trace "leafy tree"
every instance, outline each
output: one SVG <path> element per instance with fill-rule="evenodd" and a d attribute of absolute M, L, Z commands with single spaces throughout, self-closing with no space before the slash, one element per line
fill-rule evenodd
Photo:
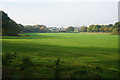
<path fill-rule="evenodd" d="M 120 22 L 116 22 L 114 25 L 114 28 L 120 28 Z"/>
<path fill-rule="evenodd" d="M 87 32 L 93 32 L 92 29 L 94 26 L 95 25 L 91 25 L 87 28 Z"/>
<path fill-rule="evenodd" d="M 34 29 L 32 26 L 28 25 L 26 26 L 24 26 L 23 32 L 32 32 Z"/>
<path fill-rule="evenodd" d="M 48 27 L 47 29 L 45 25 L 36 25 L 32 26 L 30 25 L 26 25 L 28 26 L 24 26 L 23 32 L 26 33 L 34 33 L 32 32 L 39 33 L 44 33 L 49 32 L 49 31 Z"/>
<path fill-rule="evenodd" d="M 70 26 L 66 29 L 67 32 L 71 32 L 74 31 L 74 27 Z"/>
<path fill-rule="evenodd" d="M 9 18 L 7 14 L 2 11 L 0 11 L 2 14 L 2 16 L 1 15 L 0 17 L 2 17 L 2 36 L 3 35 L 7 36 L 5 35 L 10 36 L 15 36 L 19 34 L 21 30 L 20 29 L 20 25 L 19 25 L 13 20 Z"/>
<path fill-rule="evenodd" d="M 113 28 L 111 27 L 109 27 L 109 32 L 112 32 Z"/>
<path fill-rule="evenodd" d="M 101 25 L 101 28 L 98 30 L 101 32 L 106 32 L 106 28 L 109 26 L 105 25 Z"/>
<path fill-rule="evenodd" d="M 87 26 L 82 26 L 81 28 L 82 32 L 87 32 Z"/>
<path fill-rule="evenodd" d="M 93 32 L 99 32 L 101 27 L 100 25 L 94 25 L 92 29 Z"/>
<path fill-rule="evenodd" d="M 23 33 L 22 32 L 24 28 L 25 27 L 21 24 L 18 24 L 19 28 L 19 33 Z"/>
<path fill-rule="evenodd" d="M 106 27 L 113 27 L 113 24 L 110 24 Z"/>

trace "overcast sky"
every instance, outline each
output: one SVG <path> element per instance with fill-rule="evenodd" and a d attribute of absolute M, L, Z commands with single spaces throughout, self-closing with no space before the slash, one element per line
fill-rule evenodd
<path fill-rule="evenodd" d="M 118 21 L 118 0 L 2 0 L 2 2 L 0 2 L 0 9 L 6 12 L 10 18 L 11 18 L 18 23 L 20 23 L 24 25 L 44 24 L 45 25 L 48 27 L 52 26 L 55 27 L 64 27 L 73 26 L 77 26 L 88 25 L 86 26 L 93 24 L 107 24 L 114 23 Z"/>

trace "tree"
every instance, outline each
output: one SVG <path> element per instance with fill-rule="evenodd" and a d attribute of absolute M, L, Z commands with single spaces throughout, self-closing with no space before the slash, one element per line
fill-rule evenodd
<path fill-rule="evenodd" d="M 94 26 L 95 25 L 91 25 L 87 28 L 87 32 L 93 32 L 92 29 Z"/>
<path fill-rule="evenodd" d="M 109 32 L 112 32 L 113 28 L 111 27 L 109 27 Z"/>
<path fill-rule="evenodd" d="M 24 26 L 23 32 L 26 33 L 34 33 L 32 32 L 39 33 L 45 33 L 49 31 L 49 29 L 44 25 L 36 25 L 32 26 L 30 25 L 26 25 L 28 26 Z"/>
<path fill-rule="evenodd" d="M 113 24 L 110 24 L 106 27 L 113 27 Z"/>
<path fill-rule="evenodd" d="M 116 22 L 113 27 L 116 28 L 120 28 L 120 22 Z"/>
<path fill-rule="evenodd" d="M 0 11 L 1 14 L 2 12 L 2 16 L 1 15 L 0 17 L 2 17 L 2 31 L 2 35 L 7 36 L 15 36 L 19 34 L 20 32 L 20 25 L 19 25 L 13 20 L 9 18 L 7 14 L 2 11 Z"/>
<path fill-rule="evenodd" d="M 26 26 L 24 26 L 23 32 L 33 32 L 35 28 L 31 27 L 33 26 L 28 25 Z"/>
<path fill-rule="evenodd" d="M 101 27 L 100 25 L 94 25 L 92 29 L 93 32 L 99 32 Z"/>
<path fill-rule="evenodd" d="M 73 32 L 74 31 L 74 27 L 70 26 L 65 30 L 68 32 Z"/>
<path fill-rule="evenodd" d="M 87 32 L 87 26 L 82 26 L 81 28 L 82 32 Z"/>
<path fill-rule="evenodd" d="M 19 33 L 22 33 L 24 28 L 25 27 L 21 24 L 18 24 L 19 28 Z"/>

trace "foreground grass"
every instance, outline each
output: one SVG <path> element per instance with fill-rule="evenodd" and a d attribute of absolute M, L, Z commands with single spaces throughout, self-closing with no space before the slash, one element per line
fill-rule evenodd
<path fill-rule="evenodd" d="M 117 78 L 118 76 L 118 36 L 116 35 L 99 34 L 71 33 L 24 33 L 26 34 L 21 34 L 21 36 L 3 36 L 2 43 L 3 41 L 3 46 L 2 52 L 3 50 L 3 55 L 6 53 L 17 53 L 17 57 L 14 62 L 16 61 L 16 64 L 21 64 L 20 62 L 21 58 L 28 57 L 29 57 L 34 64 L 32 67 L 28 68 L 24 69 L 26 70 L 16 72 L 11 75 L 8 76 L 12 77 L 17 78 L 25 76 L 25 77 L 40 78 L 57 78 L 55 77 L 64 78 L 111 78 Z M 30 73 L 28 72 L 31 71 L 31 75 L 26 75 L 28 76 L 22 75 L 22 74 L 26 72 Z M 56 64 L 58 57 L 60 60 L 59 65 L 56 66 Z M 29 36 L 24 36 L 26 35 L 31 35 Z M 20 66 L 16 67 L 17 68 Z"/>

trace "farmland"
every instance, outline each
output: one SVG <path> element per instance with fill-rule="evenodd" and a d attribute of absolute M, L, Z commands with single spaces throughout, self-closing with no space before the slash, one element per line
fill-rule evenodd
<path fill-rule="evenodd" d="M 29 78 L 117 78 L 118 76 L 118 35 L 100 34 L 79 33 L 78 33 L 23 33 L 25 34 L 20 34 L 20 36 L 3 36 L 2 43 L 2 50 L 3 56 L 4 58 L 4 54 L 11 53 L 16 53 L 16 57 L 11 65 L 14 65 L 14 66 L 11 67 L 14 67 L 15 71 L 12 71 L 15 73 L 10 73 L 5 77 L 18 78 L 22 78 L 20 77 Z M 25 57 L 31 58 L 30 59 L 33 64 L 31 67 L 27 66 L 28 67 L 23 70 L 18 69 L 20 66 L 18 65 L 22 64 L 20 60 Z M 57 66 L 56 64 L 59 59 L 59 63 Z M 11 69 L 7 67 L 6 67 L 5 68 L 9 70 Z M 26 75 L 26 74 L 30 74 L 31 75 Z M 18 64 L 17 67 L 15 65 Z M 22 74 L 25 73 L 24 75 Z"/>

